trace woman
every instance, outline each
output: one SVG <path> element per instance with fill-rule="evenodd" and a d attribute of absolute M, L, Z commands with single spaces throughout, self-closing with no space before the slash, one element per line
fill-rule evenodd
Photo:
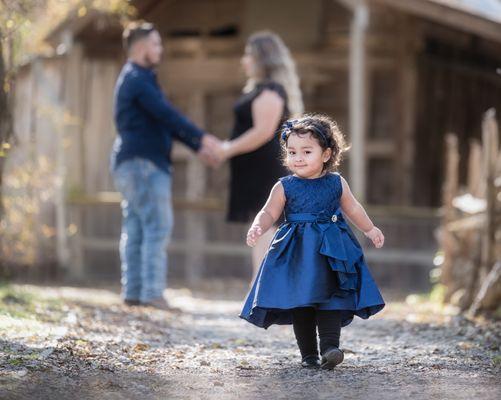
<path fill-rule="evenodd" d="M 228 221 L 250 223 L 267 199 L 268 194 L 278 178 L 287 174 L 280 160 L 280 148 L 277 130 L 282 122 L 289 117 L 303 113 L 303 105 L 296 68 L 288 49 L 278 35 L 264 30 L 249 36 L 241 62 L 247 78 L 247 83 L 234 108 L 235 122 L 230 141 L 225 142 L 222 147 L 222 159 L 230 159 L 230 188 Z M 253 249 L 253 269 L 255 274 L 259 267 L 276 229 L 270 229 L 259 241 Z"/>

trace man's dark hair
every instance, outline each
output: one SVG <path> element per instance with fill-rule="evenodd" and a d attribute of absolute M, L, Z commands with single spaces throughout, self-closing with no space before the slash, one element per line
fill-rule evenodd
<path fill-rule="evenodd" d="M 153 24 L 146 22 L 142 21 L 140 22 L 133 22 L 129 24 L 126 28 L 123 33 L 123 45 L 125 50 L 129 51 L 133 44 L 138 41 L 148 36 L 152 32 L 156 30 Z"/>

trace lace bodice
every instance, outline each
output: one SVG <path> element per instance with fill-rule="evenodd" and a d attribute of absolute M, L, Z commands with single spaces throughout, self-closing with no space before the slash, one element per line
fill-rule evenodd
<path fill-rule="evenodd" d="M 281 178 L 280 180 L 284 188 L 286 202 L 284 211 L 286 215 L 294 213 L 320 213 L 324 211 L 332 214 L 339 208 L 342 191 L 341 176 L 336 173 L 329 173 L 321 177 L 313 179 L 304 179 L 291 175 Z"/>

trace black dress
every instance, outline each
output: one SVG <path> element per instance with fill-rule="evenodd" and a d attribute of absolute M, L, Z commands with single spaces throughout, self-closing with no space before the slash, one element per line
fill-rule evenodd
<path fill-rule="evenodd" d="M 230 183 L 229 206 L 227 220 L 233 222 L 243 222 L 248 223 L 252 221 L 257 213 L 264 205 L 272 188 L 280 177 L 288 174 L 280 159 L 279 125 L 273 139 L 254 151 L 234 157 L 230 160 Z M 264 82 L 259 84 L 251 91 L 241 96 L 237 101 L 234 107 L 235 121 L 231 139 L 237 138 L 253 126 L 252 111 L 252 103 L 255 99 L 265 89 L 274 90 L 284 99 L 285 103 L 280 125 L 288 117 L 287 96 L 283 85 L 273 82 Z"/>

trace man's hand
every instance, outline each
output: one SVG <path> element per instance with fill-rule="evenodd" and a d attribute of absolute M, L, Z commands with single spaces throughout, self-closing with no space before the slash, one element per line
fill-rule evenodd
<path fill-rule="evenodd" d="M 200 159 L 206 164 L 212 167 L 216 167 L 219 166 L 222 160 L 221 157 L 221 148 L 222 142 L 218 138 L 213 135 L 209 134 L 205 134 L 202 138 L 201 147 L 198 153 Z"/>

